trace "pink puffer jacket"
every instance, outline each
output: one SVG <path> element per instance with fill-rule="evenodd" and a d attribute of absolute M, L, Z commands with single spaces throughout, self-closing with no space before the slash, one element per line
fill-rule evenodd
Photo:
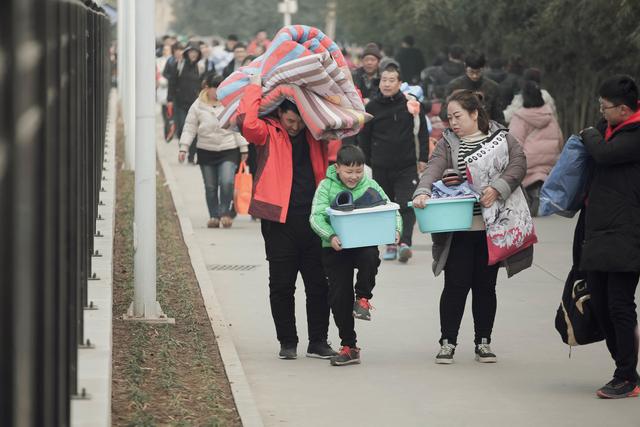
<path fill-rule="evenodd" d="M 521 108 L 515 112 L 509 126 L 509 133 L 517 138 L 523 148 L 527 161 L 527 173 L 522 183 L 525 188 L 538 181 L 545 181 L 558 158 L 563 146 L 563 137 L 562 132 L 551 108 L 547 104 L 537 108 Z"/>

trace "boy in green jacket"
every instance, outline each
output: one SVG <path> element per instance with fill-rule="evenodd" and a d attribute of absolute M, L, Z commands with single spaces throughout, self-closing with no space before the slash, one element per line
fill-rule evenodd
<path fill-rule="evenodd" d="M 321 182 L 314 196 L 310 221 L 311 227 L 322 240 L 323 251 L 322 260 L 329 282 L 329 301 L 340 336 L 342 347 L 338 355 L 331 358 L 331 364 L 337 366 L 355 363 L 360 363 L 360 349 L 356 347 L 356 335 L 354 327 L 354 317 L 363 320 L 370 320 L 371 299 L 380 260 L 377 246 L 343 249 L 339 238 L 332 227 L 326 210 L 341 192 L 350 191 L 353 201 L 374 190 L 385 200 L 390 200 L 376 181 L 364 175 L 365 155 L 359 147 L 352 145 L 345 145 L 338 151 L 335 165 L 329 166 L 326 176 Z M 400 214 L 396 212 L 396 240 L 399 240 L 402 221 Z M 355 286 L 355 300 L 353 278 L 354 269 L 358 270 Z"/>

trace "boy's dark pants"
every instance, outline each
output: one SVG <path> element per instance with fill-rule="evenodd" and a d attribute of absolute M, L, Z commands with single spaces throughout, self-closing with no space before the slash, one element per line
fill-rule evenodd
<path fill-rule="evenodd" d="M 329 300 L 336 325 L 339 331 L 342 346 L 356 347 L 356 333 L 354 327 L 353 309 L 354 303 L 354 289 L 353 280 L 354 270 L 358 269 L 355 286 L 355 298 L 362 298 L 371 299 L 379 264 L 380 266 L 379 252 L 376 246 L 348 249 L 336 251 L 332 248 L 322 248 L 322 259 L 329 282 Z"/>
<path fill-rule="evenodd" d="M 412 246 L 412 234 L 416 219 L 414 210 L 406 204 L 411 201 L 418 182 L 418 178 L 416 166 L 412 165 L 403 169 L 389 169 L 376 166 L 372 167 L 372 175 L 374 180 L 379 184 L 390 199 L 400 205 L 400 212 L 403 224 L 403 229 L 401 235 L 400 242 Z"/>
<path fill-rule="evenodd" d="M 261 226 L 269 268 L 269 280 L 271 311 L 275 324 L 278 340 L 285 345 L 294 345 L 298 343 L 295 314 L 295 285 L 298 273 L 301 273 L 305 288 L 307 319 L 309 342 L 326 342 L 327 338 L 329 321 L 328 288 L 327 280 L 322 264 L 321 240 L 311 229 L 308 215 L 291 215 L 284 224 L 262 219 Z"/>
<path fill-rule="evenodd" d="M 638 361 L 638 346 L 636 305 L 634 299 L 639 276 L 638 272 L 609 272 L 589 271 L 587 275 L 587 281 L 591 296 L 591 305 L 594 310 L 597 319 L 604 333 L 609 351 L 616 364 L 615 377 L 619 379 L 634 382 L 638 381 L 637 365 Z"/>

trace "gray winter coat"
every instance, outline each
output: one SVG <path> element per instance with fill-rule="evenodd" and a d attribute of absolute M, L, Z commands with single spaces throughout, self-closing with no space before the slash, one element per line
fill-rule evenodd
<path fill-rule="evenodd" d="M 458 169 L 457 162 L 460 140 L 451 129 L 446 129 L 442 137 L 436 145 L 431 158 L 417 188 L 413 194 L 413 198 L 419 195 L 431 195 L 431 188 L 433 183 L 441 179 L 444 170 L 449 168 Z M 507 139 L 509 151 L 509 163 L 503 174 L 490 185 L 498 191 L 502 200 L 506 200 L 510 195 L 521 183 L 526 173 L 527 167 L 525 155 L 516 138 L 507 133 Z M 436 276 L 440 274 L 446 264 L 452 239 L 454 233 L 432 233 L 433 244 L 432 248 L 433 258 L 432 270 Z M 531 266 L 533 259 L 533 245 L 504 260 L 501 265 L 507 269 L 508 278 Z M 491 121 L 489 135 L 503 128 L 499 123 Z"/>

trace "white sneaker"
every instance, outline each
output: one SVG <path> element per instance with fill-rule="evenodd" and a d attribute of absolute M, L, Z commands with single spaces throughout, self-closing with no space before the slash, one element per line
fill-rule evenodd
<path fill-rule="evenodd" d="M 482 363 L 497 363 L 497 356 L 493 353 L 488 342 L 487 338 L 482 338 L 481 343 L 476 345 L 475 350 L 475 360 Z"/>
<path fill-rule="evenodd" d="M 443 340 L 440 350 L 435 358 L 436 364 L 452 364 L 454 360 L 454 357 L 456 346 L 452 344 L 449 344 L 448 340 Z"/>

